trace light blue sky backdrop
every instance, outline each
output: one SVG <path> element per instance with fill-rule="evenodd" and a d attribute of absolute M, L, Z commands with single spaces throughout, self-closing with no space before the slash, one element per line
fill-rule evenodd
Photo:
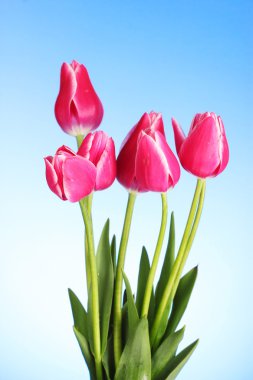
<path fill-rule="evenodd" d="M 75 140 L 62 132 L 55 121 L 53 109 L 59 86 L 59 73 L 62 62 L 76 59 L 87 66 L 93 83 L 104 105 L 105 113 L 101 128 L 114 137 L 117 149 L 130 128 L 137 122 L 143 112 L 152 110 L 162 112 L 169 142 L 174 147 L 170 118 L 176 117 L 187 132 L 192 118 L 196 112 L 213 111 L 223 116 L 232 155 L 228 168 L 220 177 L 208 181 L 206 200 L 200 228 L 187 265 L 187 269 L 199 263 L 199 275 L 189 308 L 182 322 L 186 324 L 186 338 L 182 346 L 200 337 L 200 343 L 192 358 L 180 375 L 179 380 L 249 380 L 253 378 L 252 343 L 253 334 L 252 281 L 253 256 L 252 241 L 252 100 L 252 66 L 253 4 L 251 0 L 216 0 L 98 1 L 0 0 L 0 44 L 1 48 L 0 75 L 1 174 L 0 283 L 0 380 L 87 380 L 87 372 L 72 331 L 72 319 L 67 293 L 69 286 L 85 301 L 82 225 L 78 205 L 62 202 L 49 191 L 45 182 L 43 156 L 54 153 L 62 143 L 75 148 Z M 160 221 L 160 200 L 157 194 L 146 194 L 138 197 L 126 265 L 126 271 L 132 283 L 136 283 L 136 275 L 141 246 L 145 243 L 151 256 L 153 251 Z M 94 215 L 96 239 L 108 215 L 111 215 L 111 228 L 119 237 L 127 198 L 127 192 L 116 183 L 110 189 L 95 195 Z M 183 230 L 196 180 L 183 171 L 181 181 L 169 195 L 169 208 L 175 212 L 178 243 Z"/>

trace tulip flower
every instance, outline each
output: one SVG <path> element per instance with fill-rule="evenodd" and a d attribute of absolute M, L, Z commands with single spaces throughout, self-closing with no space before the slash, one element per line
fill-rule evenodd
<path fill-rule="evenodd" d="M 74 153 L 71 149 L 65 146 L 58 149 L 54 157 L 48 156 L 44 158 L 46 167 L 46 179 L 49 187 L 57 196 L 63 200 L 68 200 L 71 202 L 75 202 L 79 201 L 84 197 L 90 194 L 95 189 L 96 171 L 97 171 L 95 165 L 87 159 Z"/>
<path fill-rule="evenodd" d="M 200 178 L 214 177 L 221 173 L 227 166 L 229 158 L 229 149 L 226 137 L 223 123 L 221 117 L 212 112 L 206 112 L 202 114 L 196 114 L 192 122 L 188 136 L 186 138 L 180 126 L 175 119 L 172 119 L 172 124 L 174 132 L 176 148 L 180 161 L 184 169 L 197 176 Z"/>
<path fill-rule="evenodd" d="M 166 141 L 161 113 L 150 112 L 143 115 L 139 121 L 132 129 L 125 139 L 122 145 L 117 161 L 117 178 L 119 182 L 129 190 L 140 192 L 152 191 L 159 192 L 166 192 L 169 188 L 174 186 L 178 181 L 180 176 L 180 168 L 177 160 Z"/>
<path fill-rule="evenodd" d="M 60 89 L 55 105 L 55 114 L 57 121 L 64 132 L 74 136 L 85 135 L 90 131 L 96 129 L 101 123 L 103 116 L 103 106 L 94 89 L 91 82 L 87 71 L 85 67 L 74 60 L 71 64 L 65 63 L 64 62 L 61 68 Z"/>
<path fill-rule="evenodd" d="M 77 154 L 82 156 L 91 161 L 95 166 L 97 170 L 95 186 L 95 190 L 102 190 L 110 186 L 114 182 L 116 175 L 116 166 L 115 147 L 113 139 L 109 137 L 106 133 L 102 131 L 97 132 L 88 134 L 83 141 L 77 153 Z"/>

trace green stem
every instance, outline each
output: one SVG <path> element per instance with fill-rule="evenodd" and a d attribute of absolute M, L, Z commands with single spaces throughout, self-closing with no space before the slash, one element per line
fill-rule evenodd
<path fill-rule="evenodd" d="M 178 277 L 179 279 L 184 265 L 188 256 L 189 251 L 186 249 L 192 245 L 188 245 L 188 242 L 190 235 L 192 242 L 195 235 L 198 223 L 195 223 L 198 213 L 196 213 L 197 209 L 201 212 L 203 205 L 202 201 L 201 208 L 197 206 L 200 205 L 200 196 L 202 189 L 204 185 L 204 180 L 198 179 L 192 203 L 188 218 L 185 229 L 179 249 L 178 254 L 173 266 L 172 271 L 165 289 L 160 303 L 157 312 L 151 331 L 151 335 L 150 337 L 152 346 L 155 344 L 157 337 L 158 330 L 167 305 L 172 301 L 173 297 L 173 293 L 177 287 Z M 193 232 L 193 226 L 195 227 Z M 201 216 L 199 214 L 198 218 Z"/>
<path fill-rule="evenodd" d="M 92 300 L 92 326 L 94 345 L 94 351 L 97 380 L 103 380 L 102 367 L 101 354 L 100 331 L 99 308 L 98 278 L 97 273 L 95 252 L 94 245 L 93 229 L 92 224 L 91 217 L 83 199 L 80 203 L 83 218 L 85 226 L 88 249 L 89 263 L 91 284 Z"/>
<path fill-rule="evenodd" d="M 160 229 L 158 238 L 153 259 L 148 278 L 144 297 L 142 309 L 141 317 L 146 317 L 148 314 L 149 307 L 153 284 L 156 271 L 162 247 L 166 229 L 168 212 L 167 198 L 166 193 L 162 193 L 161 195 L 162 203 L 162 217 Z"/>
<path fill-rule="evenodd" d="M 84 138 L 84 136 L 82 135 L 78 135 L 77 137 L 76 135 L 77 145 L 79 149 L 81 145 Z"/>
<path fill-rule="evenodd" d="M 116 272 L 114 299 L 114 349 L 115 367 L 117 368 L 120 358 L 122 351 L 122 319 L 121 302 L 122 296 L 123 276 L 123 272 L 125 260 L 126 251 L 128 242 L 130 229 L 132 218 L 134 205 L 136 197 L 136 193 L 129 193 L 128 201 L 126 211 L 119 250 Z"/>

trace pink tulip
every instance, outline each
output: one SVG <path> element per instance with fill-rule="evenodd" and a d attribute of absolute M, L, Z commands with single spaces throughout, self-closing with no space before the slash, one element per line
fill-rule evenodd
<path fill-rule="evenodd" d="M 180 176 L 180 168 L 177 160 L 166 141 L 161 113 L 150 112 L 152 113 L 144 113 L 138 123 L 134 126 L 125 139 L 122 145 L 117 161 L 117 178 L 120 183 L 128 189 L 139 192 L 153 191 L 160 192 L 166 192 L 170 187 L 174 187 L 178 181 Z"/>
<path fill-rule="evenodd" d="M 79 149 L 77 154 L 82 156 L 89 160 L 94 164 L 97 169 L 95 188 L 95 190 L 102 190 L 110 186 L 114 182 L 116 175 L 116 165 L 115 148 L 113 139 L 108 137 L 106 133 L 102 131 L 96 131 L 98 132 L 88 134 L 83 141 Z"/>
<path fill-rule="evenodd" d="M 81 135 L 85 135 L 90 131 L 96 129 L 101 123 L 103 116 L 103 106 L 94 89 L 91 82 L 87 71 L 85 67 L 74 60 L 71 64 L 63 63 L 61 68 L 60 89 L 55 105 L 55 114 L 57 121 L 63 130 L 67 133 L 74 136 Z"/>
<path fill-rule="evenodd" d="M 212 112 L 208 112 L 201 114 L 196 114 L 192 122 L 188 136 L 186 138 L 180 126 L 175 119 L 172 119 L 172 124 L 174 131 L 176 149 L 181 163 L 184 169 L 201 178 L 214 177 L 221 173 L 227 166 L 229 158 L 229 149 L 226 137 L 223 123 L 221 117 Z"/>
<path fill-rule="evenodd" d="M 59 197 L 63 200 L 68 200 L 72 202 L 80 201 L 82 198 L 88 195 L 94 190 L 96 175 L 96 168 L 94 164 L 85 158 L 77 155 L 69 148 L 65 146 L 58 149 L 54 157 L 50 156 L 44 158 L 46 166 L 46 178 L 49 188 Z"/>

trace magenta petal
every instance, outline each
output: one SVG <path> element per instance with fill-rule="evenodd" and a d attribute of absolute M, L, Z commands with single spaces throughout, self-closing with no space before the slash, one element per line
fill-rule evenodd
<path fill-rule="evenodd" d="M 110 186 L 114 182 L 116 175 L 116 165 L 115 148 L 114 143 L 112 138 L 108 138 L 106 145 L 98 163 L 97 164 L 97 170 L 96 185 L 95 190 L 101 190 L 106 188 Z"/>
<path fill-rule="evenodd" d="M 174 133 L 175 142 L 177 154 L 179 154 L 183 141 L 184 143 L 185 137 L 184 133 L 182 129 L 178 123 L 173 117 L 172 119 L 172 125 Z"/>
<path fill-rule="evenodd" d="M 63 174 L 63 185 L 65 194 L 68 200 L 72 202 L 76 202 L 81 200 L 84 197 L 90 194 L 94 190 L 96 177 L 96 169 L 94 165 L 88 160 L 84 158 L 79 156 L 74 156 L 76 157 L 67 158 L 64 163 L 62 168 Z"/>
<path fill-rule="evenodd" d="M 215 176 L 221 173 L 226 167 L 228 163 L 229 159 L 229 148 L 228 143 L 226 137 L 224 126 L 222 120 L 219 115 L 218 120 L 218 121 L 220 129 L 219 141 L 218 142 L 219 146 L 218 148 L 219 150 L 220 164 L 215 173 L 214 172 L 214 176 Z"/>
<path fill-rule="evenodd" d="M 136 157 L 136 181 L 138 184 L 138 191 L 150 191 L 163 192 L 167 191 L 168 187 L 168 164 L 165 156 L 162 151 L 153 139 L 153 138 L 143 132 L 142 133 L 138 143 L 138 147 Z"/>
<path fill-rule="evenodd" d="M 54 193 L 63 200 L 66 200 L 66 198 L 59 184 L 58 177 L 56 172 L 52 164 L 53 158 L 52 156 L 49 156 L 44 158 L 45 163 L 46 167 L 46 177 L 47 183 L 52 192 Z"/>
<path fill-rule="evenodd" d="M 109 137 L 108 136 L 105 132 L 101 131 L 96 131 L 98 132 L 90 133 L 88 134 L 83 141 L 77 153 L 77 154 L 82 156 L 88 159 L 96 166 L 99 161 L 101 156 L 106 146 L 107 141 Z"/>
<path fill-rule="evenodd" d="M 94 89 L 90 80 L 89 75 L 86 68 L 82 64 L 75 67 L 75 72 L 77 83 L 77 89 L 74 98 L 74 102 L 78 115 L 79 123 L 88 129 L 94 129 L 98 127 L 102 120 L 103 116 L 103 107 L 101 102 Z"/>
<path fill-rule="evenodd" d="M 72 67 L 68 63 L 63 63 L 61 70 L 60 87 L 59 94 L 56 101 L 55 106 L 55 114 L 57 121 L 63 130 L 67 133 L 72 133 L 72 119 L 70 109 L 72 100 L 76 91 L 77 83 L 74 71 Z"/>
<path fill-rule="evenodd" d="M 207 117 L 205 122 L 200 124 L 194 128 L 190 135 L 187 138 L 182 145 L 179 154 L 180 159 L 181 163 L 184 168 L 200 178 L 204 178 L 208 177 L 213 176 L 215 171 L 218 167 L 220 163 L 219 153 L 217 148 L 217 144 L 218 132 L 217 128 L 213 126 L 214 121 L 212 117 Z"/>
<path fill-rule="evenodd" d="M 168 165 L 168 175 L 169 187 L 174 187 L 177 183 L 179 181 L 180 175 L 180 166 L 178 161 L 176 157 L 170 148 L 164 136 L 158 132 L 156 132 L 155 135 L 155 140 L 157 144 L 158 144 L 166 158 Z"/>

